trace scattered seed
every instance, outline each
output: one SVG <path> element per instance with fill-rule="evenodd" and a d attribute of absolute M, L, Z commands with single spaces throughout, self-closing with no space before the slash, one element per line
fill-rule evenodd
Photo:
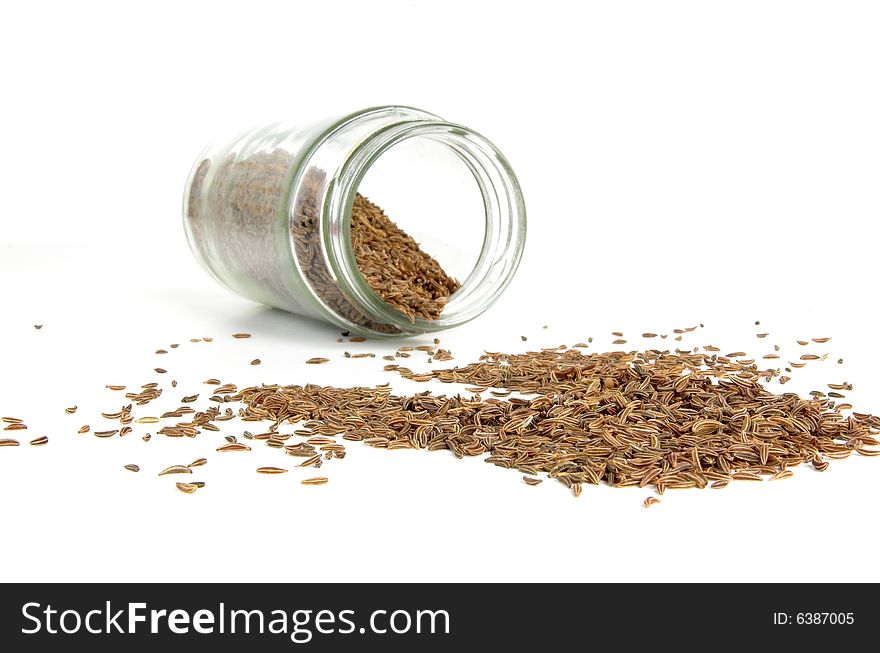
<path fill-rule="evenodd" d="M 223 445 L 215 450 L 218 452 L 248 451 L 252 449 L 248 446 L 241 443 L 234 442 L 229 444 Z"/>
<path fill-rule="evenodd" d="M 315 357 L 309 359 L 305 361 L 307 364 L 321 364 L 329 362 L 330 359 L 321 357 Z"/>
<path fill-rule="evenodd" d="M 661 500 L 653 496 L 649 496 L 644 500 L 643 505 L 646 509 L 661 502 Z"/>
<path fill-rule="evenodd" d="M 16 422 L 14 423 L 10 423 L 4 428 L 4 432 L 5 431 L 27 430 L 27 425 L 21 422 Z"/>
<path fill-rule="evenodd" d="M 120 430 L 115 430 L 95 431 L 93 435 L 100 438 L 107 438 L 116 435 Z"/>
<path fill-rule="evenodd" d="M 194 483 L 177 482 L 176 486 L 178 490 L 184 493 L 191 494 L 195 492 L 200 487 L 198 484 Z"/>
<path fill-rule="evenodd" d="M 30 445 L 35 446 L 41 446 L 46 444 L 49 442 L 49 438 L 46 436 L 41 436 L 34 439 L 29 442 Z"/>
<path fill-rule="evenodd" d="M 159 476 L 173 474 L 177 474 L 182 473 L 189 474 L 193 472 L 189 467 L 181 465 L 172 465 L 159 473 Z"/>
<path fill-rule="evenodd" d="M 260 467 L 255 471 L 262 474 L 279 474 L 286 473 L 289 471 L 286 469 L 275 467 Z"/>
<path fill-rule="evenodd" d="M 523 480 L 527 485 L 534 486 L 542 483 L 542 479 L 528 476 L 523 476 Z"/>
<path fill-rule="evenodd" d="M 78 407 L 75 405 L 64 409 L 67 414 L 72 414 L 76 413 Z"/>
<path fill-rule="evenodd" d="M 206 458 L 198 458 L 189 464 L 188 467 L 192 468 L 195 467 L 199 467 L 204 465 L 208 462 Z"/>
<path fill-rule="evenodd" d="M 139 472 L 140 470 L 139 466 L 136 464 L 127 464 L 124 466 L 124 470 L 125 469 L 132 472 Z"/>
<path fill-rule="evenodd" d="M 260 365 L 262 361 L 259 359 L 255 359 L 250 362 L 250 365 L 254 366 L 259 365 Z"/>
<path fill-rule="evenodd" d="M 0 438 L 0 447 L 21 446 L 18 440 L 10 438 Z"/>
<path fill-rule="evenodd" d="M 161 420 L 157 417 L 148 416 L 146 417 L 142 417 L 135 420 L 135 423 L 142 424 L 152 424 L 157 423 Z"/>
<path fill-rule="evenodd" d="M 79 434 L 84 434 L 89 432 L 91 427 L 87 425 L 83 425 L 78 431 Z"/>
<path fill-rule="evenodd" d="M 247 333 L 235 333 L 231 336 L 236 339 L 247 339 L 252 337 L 251 334 Z"/>
<path fill-rule="evenodd" d="M 327 477 L 315 477 L 311 478 L 305 479 L 300 482 L 304 485 L 320 485 L 325 484 L 329 481 Z"/>

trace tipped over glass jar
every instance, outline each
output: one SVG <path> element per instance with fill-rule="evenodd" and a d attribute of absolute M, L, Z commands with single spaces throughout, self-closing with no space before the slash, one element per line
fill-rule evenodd
<path fill-rule="evenodd" d="M 398 106 L 381 106 L 303 126 L 281 123 L 261 126 L 208 147 L 198 158 L 187 181 L 184 199 L 184 221 L 189 246 L 199 262 L 221 285 L 251 300 L 324 321 L 363 336 L 409 335 L 443 330 L 468 322 L 490 307 L 510 283 L 521 258 L 526 232 L 526 213 L 520 186 L 504 155 L 484 137 L 470 129 L 421 110 Z"/>

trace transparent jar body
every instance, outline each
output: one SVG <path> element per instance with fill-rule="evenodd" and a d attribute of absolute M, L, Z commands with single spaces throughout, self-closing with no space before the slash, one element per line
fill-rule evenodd
<path fill-rule="evenodd" d="M 184 222 L 189 245 L 198 261 L 219 283 L 248 299 L 334 324 L 360 335 L 407 335 L 447 329 L 469 321 L 490 307 L 508 285 L 522 256 L 526 227 L 524 202 L 516 177 L 502 154 L 481 135 L 426 112 L 406 107 L 389 106 L 370 109 L 304 126 L 281 123 L 262 126 L 208 148 L 197 160 L 188 179 L 184 197 Z M 461 287 L 450 297 L 438 319 L 411 318 L 384 301 L 367 283 L 357 264 L 351 238 L 351 207 L 365 177 L 395 150 L 412 155 L 414 166 L 426 157 L 446 153 L 465 169 L 479 198 L 479 215 L 468 215 L 460 230 L 452 229 L 442 218 L 425 221 L 456 247 L 470 246 L 475 253 L 461 275 Z M 440 179 L 439 187 L 416 199 L 434 207 L 436 198 L 446 198 Z M 431 174 L 418 179 L 431 182 Z"/>

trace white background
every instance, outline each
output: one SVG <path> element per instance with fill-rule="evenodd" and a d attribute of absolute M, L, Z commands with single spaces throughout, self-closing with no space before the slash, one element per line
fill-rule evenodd
<path fill-rule="evenodd" d="M 343 360 L 342 350 L 386 353 L 393 345 L 335 343 L 337 330 L 253 305 L 221 289 L 199 269 L 187 250 L 179 216 L 183 182 L 197 153 L 216 133 L 268 120 L 321 116 L 389 102 L 418 106 L 483 132 L 508 155 L 524 187 L 531 223 L 521 272 L 501 302 L 480 319 L 440 338 L 462 364 L 486 350 L 515 351 L 594 338 L 596 349 L 610 348 L 610 330 L 625 331 L 633 347 L 644 346 L 637 334 L 705 323 L 686 343 L 763 354 L 776 342 L 791 359 L 803 352 L 794 340 L 831 336 L 829 360 L 797 372 L 788 388 L 805 393 L 828 382 L 853 381 L 851 402 L 865 412 L 878 411 L 876 294 L 880 159 L 880 13 L 870 2 L 633 2 L 597 3 L 250 2 L 146 3 L 34 2 L 5 6 L 0 19 L 0 225 L 0 414 L 26 418 L 30 430 L 2 435 L 50 436 L 48 447 L 0 448 L 0 580 L 313 580 L 880 580 L 880 568 L 870 560 L 876 542 L 880 462 L 865 457 L 833 462 L 825 474 L 799 468 L 789 482 L 733 484 L 725 490 L 667 492 L 659 506 L 641 508 L 648 491 L 588 486 L 577 500 L 556 482 L 528 488 L 515 472 L 441 453 L 375 450 L 352 443 L 347 459 L 326 464 L 327 486 L 302 487 L 303 470 L 270 477 L 254 474 L 256 466 L 288 463 L 277 451 L 259 447 L 249 454 L 215 454 L 221 434 L 141 442 L 144 426 L 122 440 L 75 435 L 80 424 L 100 425 L 99 411 L 117 411 L 123 399 L 103 386 L 177 378 L 181 385 L 139 416 L 167 408 L 212 376 L 239 383 L 392 384 L 399 392 L 427 389 L 383 374 L 380 360 Z M 181 494 L 157 470 L 202 456 L 210 460 L 195 476 L 208 484 L 192 496 Z M 173 341 L 185 344 L 165 358 L 151 352 Z M 326 366 L 304 366 L 305 357 L 331 356 Z M 235 330 L 254 333 L 248 342 L 229 338 Z M 143 468 L 137 476 L 121 468 L 132 461 Z M 159 364 L 170 370 L 164 379 L 150 371 Z"/>

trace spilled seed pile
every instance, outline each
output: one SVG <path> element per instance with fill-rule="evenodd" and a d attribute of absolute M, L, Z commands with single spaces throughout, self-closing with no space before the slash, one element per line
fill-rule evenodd
<path fill-rule="evenodd" d="M 95 437 L 121 437 L 132 431 L 130 424 L 157 424 L 159 437 L 204 437 L 213 432 L 224 440 L 211 445 L 216 453 L 244 455 L 258 445 L 276 449 L 294 466 L 313 470 L 347 455 L 344 442 L 359 442 L 382 449 L 421 449 L 450 452 L 457 457 L 484 456 L 487 463 L 519 471 L 527 485 L 538 485 L 544 477 L 557 480 L 579 497 L 583 484 L 651 488 L 661 494 L 667 489 L 725 487 L 731 480 L 754 481 L 786 479 L 802 464 L 824 472 L 830 461 L 853 455 L 878 456 L 880 419 L 836 401 L 852 384 L 829 383 L 830 392 L 812 391 L 810 399 L 774 390 L 785 377 L 780 369 L 762 369 L 742 351 L 718 354 L 719 348 L 708 344 L 701 349 L 587 353 L 588 343 L 566 346 L 515 354 L 487 353 L 471 364 L 417 373 L 397 363 L 384 365 L 384 370 L 414 381 L 466 385 L 466 394 L 394 394 L 388 385 L 346 388 L 314 385 L 262 385 L 242 388 L 214 377 L 203 382 L 211 388 L 208 408 L 192 408 L 200 393 L 182 396 L 181 407 L 158 416 L 134 416 L 164 392 L 155 381 L 125 394 L 128 404 L 101 417 L 119 422 L 119 428 L 94 431 Z M 419 351 L 432 360 L 450 360 L 450 352 L 435 346 L 403 347 L 382 359 L 399 360 Z M 209 461 L 201 457 L 188 465 L 173 464 L 158 474 L 189 474 Z M 21 418 L 3 417 L 6 432 L 27 429 Z M 250 429 L 233 436 L 225 423 L 238 417 Z M 205 484 L 196 481 L 176 484 L 181 492 L 193 494 Z M 285 474 L 287 467 L 258 467 L 259 474 Z M 299 479 L 305 485 L 325 484 L 328 479 L 324 476 Z M 798 358 L 805 364 L 828 357 L 805 353 Z M 5 437 L 0 446 L 17 446 L 18 441 Z M 137 473 L 139 467 L 132 462 L 124 468 Z M 305 362 L 332 362 L 320 356 Z M 107 385 L 121 393 L 125 386 Z M 86 424 L 78 432 L 91 432 Z"/>
<path fill-rule="evenodd" d="M 290 273 L 289 256 L 279 256 L 276 224 L 287 219 L 283 198 L 289 189 L 295 158 L 282 148 L 268 153 L 260 151 L 243 158 L 236 153 L 213 165 L 207 158 L 196 169 L 189 193 L 187 218 L 194 237 L 192 241 L 203 260 L 220 260 L 225 270 L 244 287 L 259 287 L 264 303 L 295 308 L 302 303 L 286 280 Z M 379 207 L 357 193 L 352 209 L 351 238 L 357 264 L 368 285 L 387 303 L 413 321 L 417 318 L 431 320 L 439 317 L 450 295 L 461 287 L 414 240 L 389 219 Z M 323 248 L 320 215 L 326 183 L 326 172 L 310 167 L 300 181 L 289 221 L 289 230 L 299 270 L 321 301 L 348 321 L 379 332 L 398 333 L 398 329 L 362 313 L 342 292 L 328 264 Z"/>

